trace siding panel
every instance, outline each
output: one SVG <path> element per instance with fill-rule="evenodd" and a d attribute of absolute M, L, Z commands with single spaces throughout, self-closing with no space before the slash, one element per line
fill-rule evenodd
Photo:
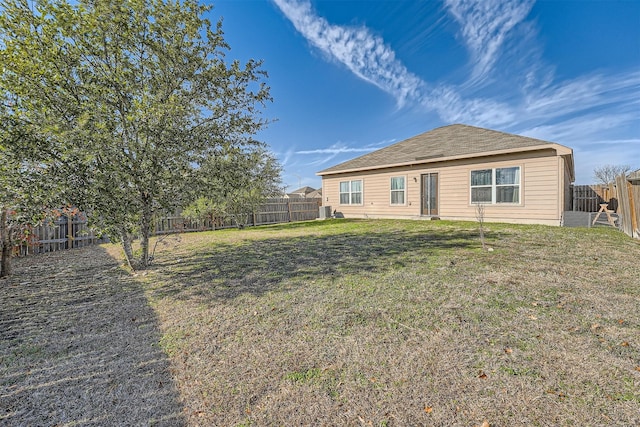
<path fill-rule="evenodd" d="M 345 217 L 394 217 L 415 218 L 420 217 L 421 193 L 421 175 L 430 172 L 439 172 L 439 201 L 441 218 L 475 220 L 475 205 L 470 204 L 470 172 L 477 169 L 516 166 L 521 166 L 521 202 L 516 205 L 485 205 L 485 218 L 490 221 L 519 222 L 538 222 L 559 225 L 561 213 L 559 207 L 565 204 L 564 197 L 565 162 L 559 160 L 554 150 L 539 152 L 497 156 L 490 158 L 460 160 L 416 166 L 405 166 L 400 168 L 371 171 L 362 174 L 355 172 L 338 175 L 323 176 L 323 203 L 344 214 Z M 363 206 L 339 205 L 339 182 L 349 179 L 363 179 Z M 390 204 L 390 178 L 397 176 L 405 176 L 406 196 L 404 206 L 395 206 Z"/>

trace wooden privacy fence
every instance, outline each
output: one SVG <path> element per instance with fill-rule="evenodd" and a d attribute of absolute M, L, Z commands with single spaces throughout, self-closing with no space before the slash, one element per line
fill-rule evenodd
<path fill-rule="evenodd" d="M 618 202 L 618 212 L 620 216 L 620 227 L 623 232 L 630 236 L 640 238 L 640 180 L 634 182 L 627 180 L 626 176 L 623 174 L 616 178 L 616 186 Z"/>
<path fill-rule="evenodd" d="M 238 215 L 247 220 L 242 226 L 252 226 L 312 220 L 319 218 L 319 207 L 321 203 L 321 199 L 291 198 L 273 198 L 267 200 L 256 212 Z M 233 217 L 229 216 L 198 220 L 193 220 L 183 217 L 179 214 L 160 217 L 155 221 L 155 234 L 163 234 L 179 232 L 201 231 L 237 227 L 238 225 Z"/>
<path fill-rule="evenodd" d="M 605 185 L 576 185 L 572 187 L 573 197 L 572 210 L 582 212 L 597 212 L 600 208 L 600 203 L 609 203 L 609 209 L 615 211 L 617 207 L 617 201 L 615 198 L 615 189 Z"/>
<path fill-rule="evenodd" d="M 50 252 L 67 249 L 78 248 L 97 243 L 102 243 L 107 240 L 98 236 L 88 227 L 87 220 L 83 215 L 75 215 L 71 216 L 63 215 L 56 219 L 51 223 L 28 228 L 24 231 L 25 236 L 24 243 L 15 247 L 15 254 L 20 256 Z"/>
<path fill-rule="evenodd" d="M 599 211 L 602 203 L 608 203 L 607 209 L 616 213 L 619 228 L 628 235 L 633 237 L 640 238 L 640 178 L 637 171 L 634 175 L 628 176 L 624 174 L 618 176 L 613 184 L 609 186 L 601 185 L 581 185 L 573 186 L 573 205 L 572 210 L 575 212 L 583 212 L 594 213 Z M 597 214 L 592 214 L 584 224 L 588 226 Z"/>
<path fill-rule="evenodd" d="M 82 247 L 93 244 L 105 242 L 109 240 L 98 235 L 88 227 L 87 220 L 83 214 L 70 216 L 62 215 L 52 223 L 27 228 L 27 236 L 22 244 L 15 247 L 15 254 L 21 256 Z M 302 221 L 317 219 L 319 214 L 320 199 L 303 199 L 276 198 L 267 200 L 255 214 L 246 214 L 247 221 L 243 225 L 250 226 Z M 235 219 L 228 217 L 197 221 L 190 220 L 179 215 L 170 215 L 157 218 L 154 234 L 211 230 L 236 227 Z"/>

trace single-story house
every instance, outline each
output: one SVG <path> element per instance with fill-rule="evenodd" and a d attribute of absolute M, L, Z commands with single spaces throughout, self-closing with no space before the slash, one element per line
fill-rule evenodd
<path fill-rule="evenodd" d="M 573 155 L 572 149 L 562 145 L 532 138 L 461 124 L 455 124 L 438 128 L 318 172 L 322 179 L 323 204 L 349 218 L 395 218 L 476 220 L 477 205 L 484 205 L 484 220 L 490 222 L 500 222 L 561 225 L 563 212 L 571 209 L 571 185 L 575 178 Z"/>

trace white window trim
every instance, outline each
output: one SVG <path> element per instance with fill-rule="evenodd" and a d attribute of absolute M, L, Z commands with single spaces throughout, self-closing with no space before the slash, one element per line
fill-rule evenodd
<path fill-rule="evenodd" d="M 363 179 L 355 179 L 351 180 L 339 181 L 339 189 L 338 200 L 340 205 L 345 206 L 364 206 L 364 184 Z M 360 191 L 355 193 L 360 193 L 361 197 L 361 203 L 352 203 L 352 196 L 354 193 L 352 190 L 352 182 L 360 182 Z M 341 192 L 341 184 L 348 181 L 349 185 L 349 192 Z M 349 203 L 342 203 L 342 194 L 349 194 Z"/>
<path fill-rule="evenodd" d="M 390 199 L 389 200 L 390 206 L 407 206 L 407 175 L 399 175 L 397 176 L 393 176 L 389 178 L 389 187 L 390 191 L 389 195 Z M 404 185 L 402 190 L 392 190 L 392 180 L 395 178 L 402 178 Z M 394 203 L 392 196 L 393 192 L 399 192 L 402 191 L 403 195 L 403 203 Z"/>
<path fill-rule="evenodd" d="M 523 198 L 522 186 L 523 180 L 523 167 L 520 165 L 512 165 L 514 166 L 490 167 L 484 167 L 470 170 L 468 178 L 469 186 L 469 200 L 471 205 L 478 205 L 480 204 L 502 206 L 521 206 Z M 500 185 L 496 184 L 497 175 L 496 173 L 496 169 L 508 169 L 511 168 L 519 168 L 519 184 L 502 184 Z M 515 187 L 518 186 L 518 202 L 496 202 L 496 191 L 497 187 Z M 491 170 L 492 174 L 491 181 L 492 179 L 491 185 L 471 185 L 471 176 L 473 171 Z M 475 202 L 472 200 L 473 188 L 487 188 L 491 186 L 491 202 Z"/>

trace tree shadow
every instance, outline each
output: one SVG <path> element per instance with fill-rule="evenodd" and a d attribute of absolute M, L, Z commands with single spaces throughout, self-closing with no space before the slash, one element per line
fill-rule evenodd
<path fill-rule="evenodd" d="M 346 275 L 363 273 L 374 274 L 398 268 L 443 250 L 479 247 L 476 230 L 456 230 L 439 229 L 428 232 L 394 231 L 363 234 L 352 232 L 328 235 L 311 234 L 304 236 L 258 239 L 248 239 L 235 244 L 216 242 L 202 252 L 193 252 L 179 259 L 160 260 L 153 268 L 159 284 L 153 291 L 153 297 L 172 297 L 178 299 L 202 298 L 216 300 L 232 299 L 244 293 L 259 295 L 288 286 L 293 286 L 299 282 L 329 277 L 334 279 Z M 269 230 L 278 230 L 277 225 Z M 282 227 L 283 231 L 291 227 Z"/>
<path fill-rule="evenodd" d="M 140 286 L 101 246 L 89 247 L 34 256 L 16 260 L 14 276 L 0 282 L 0 420 L 0 424 L 17 425 L 157 425 L 177 426 L 185 424 L 178 390 L 171 376 L 168 358 L 158 345 L 160 338 L 159 323 Z"/>

